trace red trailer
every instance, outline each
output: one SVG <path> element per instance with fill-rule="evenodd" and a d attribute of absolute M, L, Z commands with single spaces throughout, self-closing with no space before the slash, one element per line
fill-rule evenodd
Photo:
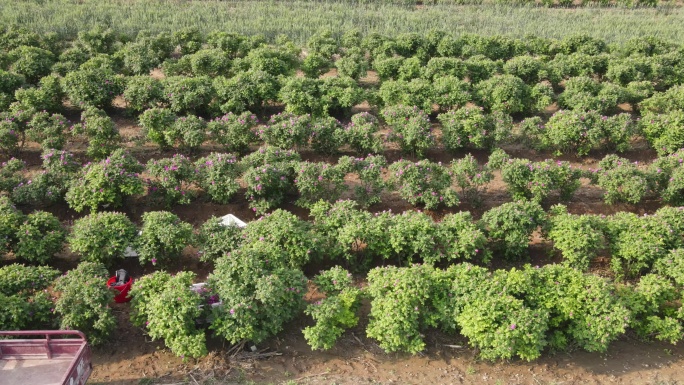
<path fill-rule="evenodd" d="M 51 331 L 0 331 L 0 338 L 8 336 L 15 337 L 26 337 L 26 339 L 0 339 L 0 385 L 84 385 L 92 372 L 91 351 L 87 343 L 85 335 L 79 331 L 53 330 Z"/>

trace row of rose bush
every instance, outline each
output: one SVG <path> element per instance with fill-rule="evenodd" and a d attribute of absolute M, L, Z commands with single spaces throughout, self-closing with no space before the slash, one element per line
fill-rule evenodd
<path fill-rule="evenodd" d="M 191 113 L 217 117 L 228 112 L 237 113 L 261 108 L 268 103 L 284 104 L 286 111 L 299 114 L 309 113 L 317 116 L 329 113 L 348 113 L 352 107 L 366 101 L 372 106 L 379 107 L 396 104 L 410 104 L 431 111 L 434 105 L 443 111 L 474 103 L 488 110 L 527 115 L 541 112 L 556 101 L 560 107 L 579 111 L 596 110 L 602 113 L 613 113 L 620 110 L 619 104 L 629 103 L 638 111 L 663 111 L 666 106 L 681 106 L 681 102 L 667 99 L 668 94 L 681 92 L 682 74 L 661 90 L 650 80 L 636 80 L 623 83 L 599 82 L 589 74 L 577 75 L 565 78 L 562 87 L 546 80 L 528 85 L 521 77 L 510 74 L 493 73 L 481 80 L 465 78 L 450 66 L 457 65 L 440 60 L 428 78 L 421 77 L 383 81 L 378 88 L 363 88 L 354 78 L 342 76 L 315 78 L 285 77 L 259 70 L 251 70 L 236 73 L 233 77 L 190 77 L 179 75 L 158 80 L 147 76 L 140 76 L 118 79 L 123 85 L 99 97 L 88 90 L 99 86 L 86 80 L 78 78 L 61 86 L 66 92 L 55 89 L 49 102 L 31 99 L 20 89 L 14 93 L 17 101 L 11 104 L 12 109 L 31 107 L 38 109 L 60 108 L 53 100 L 67 99 L 81 108 L 92 107 L 108 107 L 116 96 L 122 96 L 133 113 L 156 107 L 166 107 L 177 113 Z M 53 76 L 48 76 L 40 82 L 55 81 Z M 419 61 L 416 68 L 424 69 Z M 106 72 L 94 75 L 108 76 Z"/>
<path fill-rule="evenodd" d="M 366 101 L 372 106 L 380 107 L 401 104 L 415 105 L 431 113 L 435 105 L 441 112 L 462 107 L 469 103 L 474 103 L 489 111 L 528 115 L 542 112 L 555 101 L 562 108 L 578 111 L 596 110 L 601 113 L 620 112 L 619 104 L 630 103 L 637 111 L 662 112 L 674 106 L 680 108 L 682 103 L 669 97 L 681 93 L 681 81 L 662 91 L 657 91 L 650 81 L 634 81 L 624 85 L 600 82 L 589 76 L 574 76 L 564 80 L 562 88 L 543 81 L 528 86 L 520 77 L 508 74 L 494 74 L 491 78 L 477 82 L 469 82 L 445 69 L 429 78 L 416 78 L 408 80 L 386 80 L 377 88 L 362 88 L 354 78 L 341 76 L 317 78 L 278 78 L 263 71 L 241 72 L 230 78 L 202 76 L 198 77 L 172 76 L 163 79 L 141 76 L 126 78 L 113 78 L 101 69 L 92 69 L 99 72 L 84 78 L 71 76 L 79 75 L 83 70 L 71 73 L 63 80 L 53 74 L 42 78 L 34 88 L 18 88 L 22 78 L 11 80 L 13 73 L 5 72 L 0 78 L 8 83 L 3 88 L 13 91 L 14 97 L 7 96 L 4 108 L 15 115 L 31 110 L 58 113 L 64 110 L 63 101 L 68 100 L 81 109 L 109 107 L 116 97 L 122 96 L 131 112 L 138 113 L 150 108 L 167 108 L 177 114 L 197 114 L 210 117 L 218 117 L 228 112 L 239 114 L 248 110 L 261 110 L 264 105 L 271 103 L 283 104 L 287 112 L 319 116 L 331 113 L 349 113 L 352 107 Z M 106 93 L 102 96 L 90 88 Z M 105 87 L 113 88 L 105 92 Z"/>
<path fill-rule="evenodd" d="M 282 250 L 245 245 L 218 259 L 215 270 L 209 275 L 208 286 L 199 291 L 191 287 L 196 274 L 186 271 L 173 275 L 160 271 L 138 278 L 131 289 L 131 323 L 145 329 L 152 339 L 161 339 L 176 356 L 197 358 L 207 354 L 206 338 L 208 334 L 235 344 L 247 341 L 259 343 L 280 333 L 289 321 L 305 313 L 313 318 L 314 324 L 301 330 L 312 349 L 331 349 L 346 330 L 357 327 L 360 317 L 360 304 L 363 299 L 370 300 L 370 312 L 365 332 L 387 352 L 401 351 L 416 354 L 426 349 L 425 332 L 439 329 L 448 336 L 463 335 L 482 357 L 488 360 L 518 358 L 529 361 L 539 358 L 544 353 L 580 349 L 592 352 L 606 352 L 612 342 L 632 331 L 643 340 L 659 340 L 675 344 L 684 338 L 684 308 L 681 304 L 684 293 L 684 249 L 677 249 L 650 273 L 628 283 L 613 281 L 557 264 L 492 271 L 469 263 L 456 264 L 444 269 L 426 265 L 378 267 L 367 273 L 368 286 L 358 288 L 349 272 L 337 266 L 314 276 L 312 281 L 324 298 L 308 305 L 304 300 L 307 289 L 307 279 L 301 270 L 288 264 Z M 21 291 L 6 294 L 7 282 L 0 281 L 0 299 L 7 310 L 0 319 L 3 329 L 41 327 L 58 322 L 62 328 L 84 330 L 93 345 L 105 343 L 117 327 L 110 306 L 114 294 L 102 283 L 107 278 L 105 267 L 88 261 L 54 281 L 52 298 L 42 290 L 52 282 L 48 279 L 26 285 Z M 59 272 L 55 270 L 11 265 L 0 269 L 26 276 L 49 275 L 52 280 Z"/>
<path fill-rule="evenodd" d="M 61 252 L 67 242 L 71 251 L 80 255 L 83 260 L 101 263 L 110 266 L 118 259 L 123 258 L 126 250 L 130 247 L 137 251 L 141 264 L 163 262 L 178 258 L 185 246 L 195 241 L 192 226 L 171 213 L 163 211 L 146 212 L 143 217 L 140 230 L 124 213 L 112 212 L 103 212 L 91 214 L 76 221 L 69 230 L 51 213 L 43 211 L 35 211 L 26 215 L 17 210 L 6 197 L 0 197 L 0 211 L 3 215 L 0 231 L 3 237 L 0 251 L 4 254 L 11 252 L 20 260 L 32 263 L 43 264 L 50 262 L 56 253 Z"/>
<path fill-rule="evenodd" d="M 542 203 L 551 200 L 570 201 L 584 179 L 603 190 L 606 204 L 624 203 L 637 204 L 645 199 L 660 198 L 664 203 L 682 205 L 684 150 L 660 157 L 645 165 L 612 154 L 604 157 L 595 169 L 582 169 L 564 161 L 533 161 L 511 157 L 499 148 L 492 152 L 487 163 L 479 163 L 471 154 L 447 164 L 425 160 L 415 162 L 401 159 L 388 165 L 383 155 L 369 155 L 364 158 L 340 157 L 336 163 L 302 161 L 298 152 L 267 146 L 239 159 L 235 154 L 213 153 L 193 161 L 187 156 L 177 154 L 170 158 L 152 159 L 145 166 L 121 148 L 101 161 L 80 166 L 72 154 L 64 151 L 49 150 L 43 153 L 43 170 L 29 179 L 25 177 L 25 164 L 14 158 L 0 165 L 0 192 L 5 192 L 16 204 L 39 206 L 64 201 L 74 210 L 95 212 L 108 207 L 121 207 L 128 197 L 145 195 L 153 204 L 169 207 L 176 204 L 190 204 L 202 191 L 214 202 L 225 204 L 231 202 L 244 185 L 249 206 L 259 215 L 280 206 L 289 197 L 297 197 L 296 204 L 309 209 L 318 199 L 333 202 L 342 197 L 351 197 L 364 208 L 381 201 L 383 191 L 395 191 L 405 200 L 415 206 L 428 209 L 457 206 L 463 199 L 478 204 L 484 189 L 493 178 L 494 171 L 499 170 L 513 200 L 531 200 Z M 356 182 L 350 184 L 345 180 L 350 174 L 355 175 Z"/>
<path fill-rule="evenodd" d="M 303 148 L 307 146 L 322 154 L 336 153 L 345 146 L 360 154 L 380 153 L 387 142 L 395 143 L 406 153 L 421 156 L 439 144 L 433 132 L 434 127 L 427 110 L 422 110 L 414 105 L 415 101 L 399 99 L 393 102 L 407 103 L 387 106 L 381 112 L 383 124 L 373 115 L 365 112 L 353 115 L 346 126 L 333 118 L 283 113 L 271 116 L 268 122 L 261 124 L 248 112 L 238 115 L 230 113 L 208 122 L 193 116 L 178 119 L 170 110 L 157 108 L 144 111 L 140 123 L 147 138 L 163 147 L 174 147 L 198 148 L 207 138 L 231 151 L 246 152 L 251 144 L 259 142 L 288 149 Z M 684 105 L 671 105 L 665 104 L 634 121 L 630 114 L 622 113 L 611 116 L 602 115 L 593 105 L 585 109 L 559 110 L 546 120 L 538 116 L 522 120 L 517 131 L 510 115 L 501 111 L 488 112 L 482 107 L 466 106 L 441 113 L 436 116 L 442 136 L 441 144 L 447 151 L 459 151 L 465 149 L 491 149 L 512 141 L 521 141 L 541 150 L 551 150 L 557 154 L 572 153 L 583 157 L 593 150 L 608 150 L 623 152 L 630 149 L 634 137 L 644 137 L 660 155 L 669 154 L 684 146 L 681 133 L 684 116 Z M 675 101 L 683 99 L 684 87 L 675 87 L 663 95 L 662 101 Z M 390 129 L 384 136 L 378 132 L 382 127 Z M 186 123 L 187 118 L 193 121 L 194 125 Z M 184 137 L 197 138 L 194 142 Z"/>
<path fill-rule="evenodd" d="M 610 256 L 610 270 L 617 277 L 633 277 L 649 272 L 669 255 L 670 251 L 684 246 L 683 233 L 684 213 L 681 208 L 663 207 L 654 214 L 644 216 L 623 212 L 609 216 L 569 214 L 565 206 L 555 205 L 546 213 L 538 203 L 527 201 L 506 203 L 485 212 L 478 221 L 468 212 L 448 214 L 439 221 L 420 211 L 407 211 L 397 215 L 387 211 L 375 214 L 360 209 L 354 201 L 344 200 L 333 203 L 319 201 L 311 206 L 312 222 L 303 220 L 286 211 L 277 210 L 249 223 L 244 230 L 234 226 L 223 226 L 219 218 L 212 217 L 197 229 L 167 211 L 153 211 L 143 214 L 141 227 L 136 226 L 124 213 L 110 212 L 93 213 L 77 220 L 68 230 L 50 213 L 38 211 L 25 216 L 2 197 L 0 230 L 3 253 L 13 252 L 19 260 L 41 264 L 47 263 L 68 244 L 70 250 L 80 256 L 82 260 L 112 265 L 124 256 L 129 247 L 135 250 L 140 263 L 167 266 L 178 260 L 187 245 L 196 246 L 201 261 L 213 261 L 245 245 L 282 249 L 288 265 L 300 268 L 306 265 L 340 263 L 356 271 L 364 271 L 381 261 L 392 261 L 399 265 L 417 262 L 442 265 L 465 260 L 489 263 L 493 256 L 512 261 L 522 260 L 526 257 L 533 233 L 539 229 L 542 238 L 551 242 L 565 264 L 586 271 L 597 256 Z"/>
<path fill-rule="evenodd" d="M 419 108 L 406 105 L 392 105 L 381 110 L 381 119 L 367 112 L 355 114 L 346 125 L 332 117 L 301 115 L 285 112 L 273 115 L 262 124 L 255 115 L 248 112 L 240 114 L 229 113 L 219 118 L 207 121 L 196 115 L 179 116 L 168 108 L 154 108 L 146 110 L 140 117 L 141 132 L 136 140 L 150 141 L 165 150 L 174 148 L 189 152 L 197 151 L 205 142 L 220 145 L 225 151 L 246 154 L 252 145 L 262 144 L 289 149 L 309 148 L 318 153 L 328 155 L 339 153 L 342 149 L 351 150 L 361 155 L 382 153 L 390 143 L 399 147 L 404 154 L 425 157 L 427 151 L 442 147 L 451 152 L 496 148 L 504 144 L 522 142 L 541 151 L 552 151 L 556 154 L 574 154 L 584 157 L 592 151 L 608 150 L 622 152 L 631 149 L 634 138 L 645 137 L 659 155 L 671 154 L 684 146 L 681 133 L 684 114 L 682 107 L 661 113 L 649 112 L 636 122 L 627 112 L 607 117 L 596 111 L 559 110 L 546 120 L 537 116 L 525 119 L 516 125 L 510 115 L 497 111 L 489 113 L 482 108 L 468 106 L 441 113 L 436 116 L 441 134 L 439 140 L 435 134 L 435 124 L 428 114 Z M 105 158 L 122 145 L 122 138 L 113 120 L 102 110 L 90 108 L 83 112 L 80 123 L 72 124 L 61 115 L 33 110 L 23 110 L 0 121 L 0 151 L 14 155 L 29 141 L 37 143 L 44 149 L 63 149 L 69 141 L 83 141 L 87 143 L 86 155 L 96 160 Z"/>

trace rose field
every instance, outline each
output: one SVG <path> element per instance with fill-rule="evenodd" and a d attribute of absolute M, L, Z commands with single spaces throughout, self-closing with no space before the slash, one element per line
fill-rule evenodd
<path fill-rule="evenodd" d="M 155 20 L 149 30 L 115 27 L 86 16 L 87 28 L 60 30 L 57 25 L 80 11 L 76 2 L 64 1 L 65 14 L 44 20 L 32 13 L 21 26 L 22 11 L 57 3 L 23 2 L 11 11 L 18 22 L 2 26 L 0 37 L 0 330 L 76 329 L 85 332 L 94 351 L 92 384 L 369 384 L 382 383 L 587 384 L 683 384 L 684 378 L 684 183 L 684 46 L 675 37 L 680 31 L 654 28 L 648 36 L 610 38 L 599 29 L 553 36 L 402 30 L 386 33 L 366 28 L 266 35 L 178 25 L 165 32 Z M 632 12 L 679 12 L 678 4 L 666 9 L 663 2 L 543 3 L 526 5 L 536 12 Z M 122 268 L 135 279 L 123 304 L 106 281 Z M 416 4 L 377 5 L 402 14 Z M 228 213 L 247 223 L 243 226 L 221 222 Z"/>

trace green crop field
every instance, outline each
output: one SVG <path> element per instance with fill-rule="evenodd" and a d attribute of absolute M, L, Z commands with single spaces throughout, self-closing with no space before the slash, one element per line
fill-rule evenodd
<path fill-rule="evenodd" d="M 0 23 L 21 25 L 37 32 L 55 32 L 72 36 L 79 30 L 88 29 L 98 24 L 104 24 L 120 32 L 134 33 L 144 28 L 155 32 L 176 30 L 183 27 L 198 26 L 206 32 L 217 29 L 250 35 L 260 33 L 271 39 L 280 34 L 285 34 L 301 45 L 318 29 L 329 28 L 335 32 L 356 28 L 365 34 L 376 32 L 387 35 L 394 35 L 405 32 L 426 32 L 432 29 L 439 29 L 452 33 L 473 33 L 483 35 L 501 34 L 516 37 L 528 35 L 550 38 L 559 38 L 580 32 L 611 42 L 623 42 L 634 36 L 653 35 L 667 40 L 678 41 L 684 32 L 684 8 L 671 6 L 633 9 L 617 7 L 582 7 L 572 9 L 501 5 L 453 5 L 413 6 L 382 4 L 352 4 L 348 2 L 266 1 L 178 1 L 132 0 L 124 1 L 62 0 L 26 1 L 0 0 Z"/>
<path fill-rule="evenodd" d="M 404 376 L 390 383 L 678 383 L 684 366 L 684 6 L 499 5 L 490 0 L 470 5 L 337 1 L 0 0 L 0 330 L 81 330 L 93 347 L 93 382 L 124 385 L 167 383 L 186 373 L 195 384 L 244 383 L 239 362 L 282 365 L 244 367 L 285 384 L 321 383 L 326 375 L 346 375 L 342 384 L 370 384 L 356 379 L 341 362 L 358 361 L 356 370 L 371 382 L 401 368 Z M 132 279 L 110 289 L 112 272 L 126 269 Z M 538 362 L 527 372 L 522 361 Z M 213 372 L 223 366 L 223 382 Z"/>

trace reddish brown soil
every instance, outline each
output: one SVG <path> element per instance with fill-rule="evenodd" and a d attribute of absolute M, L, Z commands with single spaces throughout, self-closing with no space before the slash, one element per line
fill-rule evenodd
<path fill-rule="evenodd" d="M 238 351 L 218 340 L 209 340 L 211 354 L 203 359 L 184 361 L 175 357 L 158 341 L 150 341 L 143 330 L 133 327 L 128 320 L 128 304 L 114 304 L 113 308 L 120 322 L 112 344 L 94 349 L 94 369 L 90 383 L 115 384 L 157 383 L 161 384 L 286 383 L 290 381 L 299 384 L 500 384 L 684 384 L 684 348 L 653 342 L 640 342 L 628 336 L 613 344 L 606 354 L 581 352 L 547 353 L 540 360 L 530 363 L 516 361 L 490 363 L 477 360 L 477 351 L 468 348 L 466 340 L 432 331 L 426 335 L 428 351 L 416 356 L 384 353 L 373 340 L 365 338 L 366 317 L 362 317 L 361 324 L 345 334 L 334 348 L 327 352 L 312 352 L 300 332 L 310 321 L 304 316 L 288 325 L 282 333 L 259 346 L 257 354 Z M 219 216 L 231 213 L 248 222 L 256 217 L 248 207 L 242 189 L 230 204 L 218 205 L 201 196 L 191 205 L 171 207 L 170 211 L 197 227 L 213 215 Z M 570 212 L 610 214 L 620 211 L 650 213 L 662 206 L 658 200 L 648 200 L 638 206 L 621 204 L 610 206 L 603 204 L 601 191 L 585 182 L 568 205 Z M 481 195 L 483 203 L 477 206 L 465 201 L 456 208 L 427 211 L 436 221 L 447 213 L 468 210 L 477 218 L 490 208 L 511 200 L 498 173 Z M 143 163 L 150 159 L 173 156 L 173 152 L 163 152 L 151 145 L 134 143 L 140 132 L 135 119 L 114 111 L 113 117 L 133 154 Z M 583 169 L 596 168 L 598 161 L 608 152 L 597 152 L 580 159 L 573 156 L 554 157 L 551 153 L 538 153 L 522 142 L 503 147 L 512 156 L 538 160 L 549 158 L 566 160 Z M 187 247 L 178 263 L 168 268 L 172 271 L 189 270 L 196 272 L 198 282 L 205 280 L 213 266 L 198 261 L 195 250 Z M 552 247 L 535 234 L 530 249 L 530 263 L 540 265 L 557 261 Z M 371 207 L 371 211 L 391 210 L 397 212 L 415 209 L 391 190 L 383 194 L 383 203 Z M 166 209 L 152 206 L 143 198 L 126 202 L 123 209 L 136 223 L 145 211 Z M 632 151 L 621 155 L 633 161 L 648 162 L 656 156 L 646 143 L 636 141 Z M 41 166 L 40 149 L 30 145 L 18 156 L 29 164 L 29 174 Z M 68 225 L 81 216 L 63 204 L 42 208 L 55 214 Z M 451 154 L 435 147 L 426 154 L 430 160 L 448 163 L 463 156 L 466 152 Z M 114 268 L 126 268 L 135 277 L 153 272 L 150 266 L 141 267 L 135 259 L 128 259 Z M 77 258 L 66 250 L 53 265 L 67 271 L 77 264 Z M 301 151 L 303 160 L 337 162 L 337 156 L 322 156 L 309 151 Z M 80 160 L 85 161 L 83 153 L 88 144 L 74 140 L 66 148 L 76 153 Z M 294 205 L 294 196 L 282 206 L 306 220 L 309 212 Z M 389 163 L 404 157 L 397 148 L 389 147 L 385 153 Z M 193 159 L 221 149 L 207 144 L 198 152 L 190 155 Z M 605 271 L 606 259 L 598 259 L 592 267 L 598 273 Z M 486 162 L 487 152 L 474 150 L 473 154 L 479 161 Z M 358 181 L 350 175 L 346 181 L 350 186 Z M 358 111 L 370 110 L 366 104 L 355 107 Z M 559 203 L 553 196 L 544 206 Z M 316 293 L 309 293 L 308 300 L 316 300 Z M 0 264 L 14 262 L 5 258 Z M 366 81 L 373 82 L 374 73 Z M 76 112 L 70 119 L 78 120 Z"/>

